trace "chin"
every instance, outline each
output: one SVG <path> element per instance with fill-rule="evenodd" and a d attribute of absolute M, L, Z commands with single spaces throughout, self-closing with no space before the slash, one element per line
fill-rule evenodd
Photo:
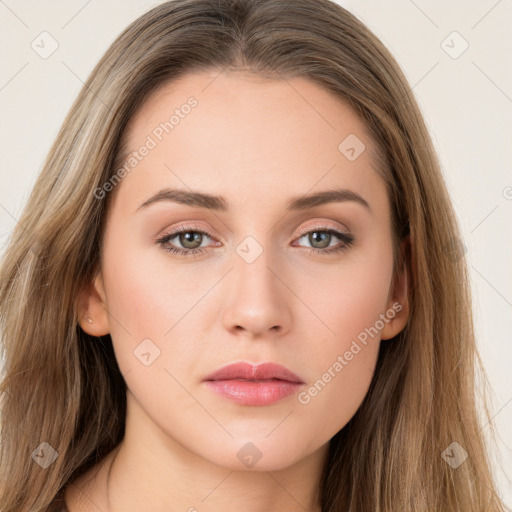
<path fill-rule="evenodd" d="M 243 439 L 240 438 L 231 440 L 230 444 L 226 446 L 222 452 L 217 451 L 206 457 L 215 464 L 231 470 L 240 471 L 277 471 L 285 469 L 291 466 L 307 455 L 302 451 L 298 451 L 298 446 L 304 447 L 304 443 L 300 442 L 283 444 L 282 439 L 276 438 L 272 440 L 268 438 L 256 436 L 252 438 L 246 435 Z"/>

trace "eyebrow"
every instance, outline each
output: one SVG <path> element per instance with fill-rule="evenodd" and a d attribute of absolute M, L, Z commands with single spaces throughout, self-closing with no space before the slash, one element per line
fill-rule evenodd
<path fill-rule="evenodd" d="M 192 207 L 198 207 L 223 212 L 228 212 L 229 208 L 227 200 L 221 196 L 215 196 L 200 192 L 166 188 L 161 190 L 146 200 L 138 207 L 136 211 L 146 208 L 151 205 L 160 202 L 173 202 L 186 205 Z M 358 194 L 348 189 L 333 189 L 302 196 L 294 197 L 287 201 L 286 211 L 297 211 L 304 210 L 325 204 L 336 202 L 355 202 L 363 206 L 371 212 L 371 207 L 365 199 Z"/>

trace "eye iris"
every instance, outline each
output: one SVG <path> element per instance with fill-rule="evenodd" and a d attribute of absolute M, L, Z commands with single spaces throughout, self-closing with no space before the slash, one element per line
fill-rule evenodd
<path fill-rule="evenodd" d="M 180 233 L 179 238 L 180 243 L 187 249 L 195 249 L 201 245 L 202 234 L 197 232 L 183 232 L 185 233 Z"/>
<path fill-rule="evenodd" d="M 314 242 L 315 243 L 319 241 L 320 245 L 319 246 L 315 246 L 315 248 L 324 248 L 329 246 L 331 239 L 332 234 L 325 232 L 313 232 L 309 234 L 309 240 L 312 246 L 314 246 Z"/>

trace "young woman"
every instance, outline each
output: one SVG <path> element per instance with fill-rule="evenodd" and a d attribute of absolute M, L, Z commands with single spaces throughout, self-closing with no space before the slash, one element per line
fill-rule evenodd
<path fill-rule="evenodd" d="M 52 510 L 87 511 L 296 511 L 329 512 L 504 511 L 493 483 L 475 396 L 474 371 L 477 360 L 465 260 L 458 249 L 459 229 L 428 132 L 404 75 L 382 43 L 350 13 L 328 0 L 177 0 L 160 4 L 129 26 L 113 43 L 90 76 L 65 121 L 12 236 L 0 270 L 0 312 L 3 356 L 0 503 L 1 512 Z"/>

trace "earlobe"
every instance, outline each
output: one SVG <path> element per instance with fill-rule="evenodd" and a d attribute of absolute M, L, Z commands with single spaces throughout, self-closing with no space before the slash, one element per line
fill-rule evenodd
<path fill-rule="evenodd" d="M 110 333 L 108 309 L 101 271 L 99 271 L 91 284 L 84 288 L 80 294 L 79 301 L 78 322 L 83 331 L 92 336 L 103 336 Z"/>
<path fill-rule="evenodd" d="M 402 331 L 405 327 L 409 318 L 410 310 L 409 297 L 411 282 L 409 274 L 410 260 L 410 236 L 402 241 L 401 250 L 403 266 L 400 270 L 399 274 L 394 276 L 392 287 L 390 291 L 386 312 L 387 321 L 384 326 L 381 332 L 381 340 L 391 339 Z"/>

